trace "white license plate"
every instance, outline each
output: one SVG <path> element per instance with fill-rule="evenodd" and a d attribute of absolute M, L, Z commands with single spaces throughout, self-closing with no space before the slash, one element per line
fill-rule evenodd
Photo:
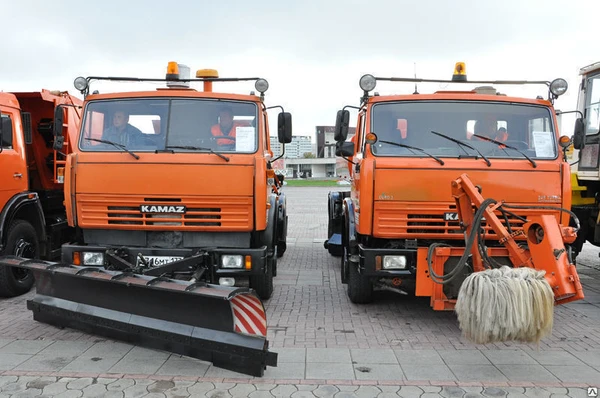
<path fill-rule="evenodd" d="M 163 265 L 177 261 L 182 259 L 185 257 L 173 256 L 144 256 L 144 258 L 147 262 L 148 266 L 153 267 L 155 267 Z M 140 265 L 141 261 L 138 257 L 138 265 Z"/>

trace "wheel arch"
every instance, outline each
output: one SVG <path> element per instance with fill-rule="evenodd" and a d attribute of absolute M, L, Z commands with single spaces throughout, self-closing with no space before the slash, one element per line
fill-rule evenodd
<path fill-rule="evenodd" d="M 29 192 L 24 192 L 14 196 L 9 200 L 0 214 L 0 253 L 6 245 L 7 235 L 8 229 L 15 220 L 24 220 L 31 224 L 35 230 L 40 244 L 40 254 L 46 254 L 46 236 L 44 215 L 40 200 L 37 193 Z"/>

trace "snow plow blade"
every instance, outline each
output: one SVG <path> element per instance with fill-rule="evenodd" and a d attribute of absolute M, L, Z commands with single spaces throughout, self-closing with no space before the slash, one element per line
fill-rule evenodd
<path fill-rule="evenodd" d="M 104 270 L 96 267 L 82 267 L 9 256 L 0 257 L 0 266 L 21 267 L 32 271 L 36 280 L 36 296 L 27 302 L 27 308 L 33 312 L 33 320 L 61 327 L 68 327 L 150 348 L 163 350 L 211 362 L 214 366 L 258 377 L 262 377 L 267 366 L 277 366 L 277 353 L 269 352 L 266 336 L 266 314 L 262 303 L 251 289 L 230 287 Z"/>

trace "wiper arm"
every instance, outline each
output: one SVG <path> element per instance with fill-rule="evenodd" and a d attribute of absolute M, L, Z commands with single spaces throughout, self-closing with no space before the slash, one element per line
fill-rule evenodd
<path fill-rule="evenodd" d="M 113 145 L 115 147 L 119 148 L 128 153 L 132 156 L 138 161 L 140 157 L 136 154 L 126 148 L 126 146 L 112 141 L 99 139 L 93 138 L 83 138 L 87 140 Z"/>
<path fill-rule="evenodd" d="M 385 143 L 405 148 L 412 150 L 416 150 L 420 151 L 439 162 L 442 165 L 444 165 L 444 161 L 438 157 L 431 154 L 425 151 L 424 149 L 407 145 L 389 141 L 381 140 L 377 142 Z"/>
<path fill-rule="evenodd" d="M 431 129 L 431 133 L 440 136 L 458 144 L 461 146 L 464 146 L 471 149 L 475 151 L 484 159 L 488 166 L 488 167 L 492 165 L 488 158 L 484 155 L 476 148 L 470 145 L 459 140 L 444 134 L 436 132 L 432 130 Z"/>
<path fill-rule="evenodd" d="M 536 168 L 537 166 L 536 162 L 523 152 L 517 148 L 506 144 L 500 141 L 495 140 L 488 137 L 476 134 L 473 134 L 473 136 L 490 142 L 494 143 L 498 145 L 506 152 L 505 148 L 511 149 L 516 151 L 523 155 L 526 159 L 530 161 L 533 167 Z"/>
<path fill-rule="evenodd" d="M 213 149 L 205 147 L 191 146 L 167 146 L 164 148 L 169 149 L 179 149 L 196 150 L 207 151 L 213 154 L 214 154 L 228 162 L 230 161 L 230 158 L 223 155 L 219 153 L 214 151 Z"/>

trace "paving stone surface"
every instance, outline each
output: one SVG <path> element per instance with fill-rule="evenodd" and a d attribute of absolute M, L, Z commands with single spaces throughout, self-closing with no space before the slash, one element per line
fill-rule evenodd
<path fill-rule="evenodd" d="M 269 367 L 261 379 L 215 367 L 210 363 L 166 352 L 147 349 L 66 328 L 58 328 L 34 321 L 25 303 L 36 291 L 11 299 L 0 299 L 0 397 L 21 395 L 66 396 L 203 396 L 207 395 L 265 397 L 414 396 L 425 397 L 512 396 L 588 396 L 588 388 L 600 387 L 600 270 L 599 249 L 586 244 L 577 262 L 586 297 L 584 301 L 556 307 L 553 334 L 538 345 L 514 343 L 474 345 L 462 338 L 455 314 L 430 310 L 429 299 L 398 295 L 388 292 L 376 292 L 374 304 L 352 305 L 340 280 L 340 259 L 329 255 L 323 246 L 327 231 L 327 192 L 338 188 L 286 188 L 288 205 L 288 250 L 279 261 L 273 297 L 265 302 L 270 350 L 278 352 L 279 362 L 276 368 Z"/>

